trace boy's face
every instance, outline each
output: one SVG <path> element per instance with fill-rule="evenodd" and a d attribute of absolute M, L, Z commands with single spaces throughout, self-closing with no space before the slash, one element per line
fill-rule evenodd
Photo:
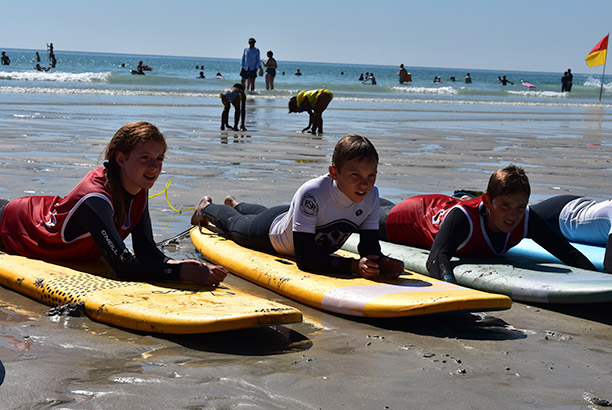
<path fill-rule="evenodd" d="M 336 182 L 338 188 L 354 202 L 360 202 L 370 193 L 374 186 L 376 179 L 378 162 L 375 160 L 362 159 L 364 160 L 353 159 L 344 163 L 341 169 L 331 166 L 329 168 L 330 175 Z"/>
<path fill-rule="evenodd" d="M 526 211 L 529 197 L 523 193 L 519 193 L 504 195 L 500 195 L 491 200 L 486 193 L 483 196 L 484 205 L 487 211 L 487 225 L 490 230 L 494 232 L 499 232 L 508 233 L 515 229 L 521 221 Z"/>

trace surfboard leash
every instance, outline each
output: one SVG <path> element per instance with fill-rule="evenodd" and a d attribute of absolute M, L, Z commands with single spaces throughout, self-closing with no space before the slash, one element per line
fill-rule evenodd
<path fill-rule="evenodd" d="M 149 196 L 149 199 L 155 198 L 163 193 L 165 196 L 166 201 L 170 208 L 175 211 L 175 212 L 180 213 L 196 209 L 196 206 L 192 207 L 182 210 L 176 209 L 170 202 L 168 196 L 168 189 L 171 184 L 171 180 L 168 180 L 163 190 L 155 194 Z"/>

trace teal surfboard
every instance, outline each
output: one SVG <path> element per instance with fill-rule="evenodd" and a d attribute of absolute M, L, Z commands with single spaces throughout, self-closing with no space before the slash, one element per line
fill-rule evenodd
<path fill-rule="evenodd" d="M 574 268 L 552 261 L 544 261 L 518 253 L 492 258 L 452 258 L 452 265 L 458 284 L 480 290 L 507 295 L 516 301 L 562 304 L 608 302 L 612 301 L 612 274 Z M 381 241 L 381 247 L 384 254 L 404 261 L 406 269 L 423 274 L 427 274 L 426 263 L 429 251 L 417 248 Z M 359 241 L 359 235 L 353 234 L 344 245 L 344 249 L 355 252 Z"/>

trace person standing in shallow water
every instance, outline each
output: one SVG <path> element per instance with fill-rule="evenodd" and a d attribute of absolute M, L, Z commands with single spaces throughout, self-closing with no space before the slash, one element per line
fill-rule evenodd
<path fill-rule="evenodd" d="M 407 81 L 408 77 L 408 73 L 406 69 L 404 68 L 404 64 L 400 64 L 400 69 L 397 74 L 399 78 L 399 82 L 400 84 L 404 84 Z"/>
<path fill-rule="evenodd" d="M 268 50 L 267 55 L 268 59 L 265 63 L 262 59 L 262 63 L 266 69 L 265 74 L 266 90 L 274 90 L 274 81 L 276 73 L 277 67 L 277 63 L 273 56 L 273 52 Z"/>
<path fill-rule="evenodd" d="M 255 80 L 257 76 L 257 71 L 261 64 L 260 57 L 260 51 L 255 46 L 256 40 L 253 38 L 248 39 L 249 47 L 244 49 L 241 64 L 242 68 L 240 74 L 242 79 L 241 83 L 244 89 L 246 90 L 255 91 Z"/>
<path fill-rule="evenodd" d="M 561 79 L 562 86 L 561 87 L 561 92 L 568 92 L 568 88 L 569 78 L 568 73 L 569 72 L 565 71 L 562 78 Z"/>

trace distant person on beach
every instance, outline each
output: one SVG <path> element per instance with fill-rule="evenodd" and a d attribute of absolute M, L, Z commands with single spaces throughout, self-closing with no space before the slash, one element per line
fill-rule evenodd
<path fill-rule="evenodd" d="M 364 81 L 364 75 L 365 74 L 361 73 L 359 79 L 358 77 L 358 81 Z"/>
<path fill-rule="evenodd" d="M 41 61 L 40 57 L 39 52 L 36 52 L 35 55 L 34 62 L 39 62 Z"/>
<path fill-rule="evenodd" d="M 441 77 L 439 76 L 435 76 L 434 81 L 432 82 L 437 83 L 441 83 Z"/>
<path fill-rule="evenodd" d="M 6 55 L 5 51 L 2 51 L 1 54 L 0 61 L 2 65 L 6 65 L 6 66 L 10 65 L 10 58 Z"/>
<path fill-rule="evenodd" d="M 224 106 L 221 118 L 221 125 L 220 130 L 225 130 L 225 127 L 233 130 L 238 131 L 238 123 L 241 118 L 241 124 L 240 131 L 246 131 L 245 123 L 246 97 L 243 84 L 237 83 L 231 87 L 226 89 L 219 95 Z M 229 118 L 230 104 L 233 105 L 235 114 L 234 119 L 234 126 L 230 127 L 228 120 Z"/>
<path fill-rule="evenodd" d="M 376 85 L 376 81 L 375 77 L 373 73 L 370 73 L 369 77 L 362 82 L 365 83 L 369 81 L 372 85 Z"/>
<path fill-rule="evenodd" d="M 290 204 L 268 208 L 257 204 L 239 203 L 231 194 L 226 197 L 223 205 L 214 204 L 210 197 L 204 196 L 197 206 L 191 220 L 192 225 L 206 225 L 210 222 L 241 246 L 267 253 L 294 256 L 299 269 L 312 273 L 355 274 L 365 278 L 397 278 L 403 271 L 403 262 L 382 255 L 378 238 L 378 211 L 379 203 L 378 190 L 375 186 L 378 162 L 378 154 L 369 140 L 357 135 L 348 135 L 340 140 L 335 146 L 329 171 L 326 175 L 306 181 L 295 193 Z M 359 255 L 357 259 L 333 255 L 354 232 L 360 232 Z"/>
<path fill-rule="evenodd" d="M 450 76 L 449 80 L 453 82 L 457 81 L 456 80 L 455 76 Z"/>
<path fill-rule="evenodd" d="M 248 42 L 250 46 L 244 49 L 241 62 L 241 70 L 240 75 L 242 79 L 241 82 L 245 90 L 255 91 L 255 82 L 257 75 L 257 71 L 261 64 L 260 57 L 260 53 L 259 49 L 255 47 L 256 40 L 253 38 L 249 38 Z"/>
<path fill-rule="evenodd" d="M 500 80 L 498 76 L 498 83 L 500 83 L 504 86 L 506 86 L 509 82 L 512 85 L 514 85 L 514 83 L 507 79 L 505 75 Z"/>
<path fill-rule="evenodd" d="M 306 111 L 309 115 L 309 122 L 307 127 L 302 130 L 302 132 L 308 131 L 313 134 L 323 133 L 323 125 L 322 114 L 332 100 L 334 95 L 328 89 L 316 89 L 318 90 L 300 91 L 297 96 L 292 97 L 289 102 L 289 113 L 297 113 Z"/>
<path fill-rule="evenodd" d="M 567 71 L 569 79 L 567 85 L 567 92 L 571 92 L 571 90 L 573 83 L 573 74 L 571 73 L 571 69 L 568 69 Z"/>
<path fill-rule="evenodd" d="M 568 92 L 568 90 L 569 76 L 567 71 L 565 71 L 562 78 L 561 79 L 561 84 L 562 84 L 561 88 L 561 92 Z"/>
<path fill-rule="evenodd" d="M 274 81 L 276 74 L 277 67 L 277 63 L 273 56 L 273 52 L 268 50 L 267 55 L 268 58 L 266 62 L 261 61 L 266 70 L 265 69 L 265 73 L 266 90 L 274 90 Z"/>
<path fill-rule="evenodd" d="M 204 79 L 206 78 L 203 71 L 201 71 L 200 70 L 199 75 L 198 77 L 195 78 Z"/>
<path fill-rule="evenodd" d="M 502 255 L 520 242 L 523 237 L 529 237 L 552 254 L 568 265 L 591 270 L 596 270 L 592 263 L 566 240 L 562 235 L 556 234 L 536 212 L 528 206 L 530 191 L 529 181 L 523 169 L 511 164 L 506 167 L 498 170 L 491 175 L 486 192 L 479 196 L 465 200 L 444 195 L 421 195 L 408 198 L 396 205 L 386 199 L 381 199 L 379 239 L 392 242 L 431 250 L 426 265 L 430 276 L 450 282 L 455 282 L 450 259 L 455 255 L 474 257 L 485 257 Z"/>
<path fill-rule="evenodd" d="M 224 79 L 223 75 L 219 72 L 217 72 L 216 75 L 216 79 Z"/>
<path fill-rule="evenodd" d="M 472 83 L 472 80 L 470 74 L 471 73 L 467 73 L 466 77 L 465 78 L 465 83 L 468 84 Z"/>
<path fill-rule="evenodd" d="M 110 265 L 119 279 L 137 281 L 184 281 L 206 286 L 215 286 L 224 280 L 228 272 L 222 267 L 197 260 L 175 261 L 163 254 L 156 245 L 153 237 L 148 205 L 149 192 L 160 174 L 167 147 L 164 137 L 154 125 L 146 122 L 132 122 L 120 128 L 106 147 L 104 166 L 98 167 L 90 171 L 73 190 L 64 197 L 54 196 L 30 196 L 0 203 L 0 246 L 8 252 L 38 259 L 60 261 L 81 261 L 94 262 L 102 256 Z M 129 234 L 132 239 L 133 254 L 127 247 L 124 241 Z"/>
<path fill-rule="evenodd" d="M 50 70 L 50 67 L 48 68 L 41 67 L 39 63 L 37 63 L 35 67 L 35 70 L 38 71 L 43 71 L 45 72 Z"/>
<path fill-rule="evenodd" d="M 299 68 L 298 68 L 294 74 L 296 76 L 302 76 L 302 74 Z"/>
<path fill-rule="evenodd" d="M 599 202 L 591 198 L 574 195 L 559 195 L 540 202 L 529 207 L 544 220 L 553 231 L 564 236 L 569 241 L 602 247 L 606 248 L 603 264 L 606 272 L 612 273 L 612 199 Z"/>
<path fill-rule="evenodd" d="M 400 64 L 400 69 L 397 73 L 397 74 L 399 78 L 399 82 L 400 84 L 404 84 L 407 80 L 408 76 L 408 72 L 407 71 L 404 67 L 404 64 Z"/>

